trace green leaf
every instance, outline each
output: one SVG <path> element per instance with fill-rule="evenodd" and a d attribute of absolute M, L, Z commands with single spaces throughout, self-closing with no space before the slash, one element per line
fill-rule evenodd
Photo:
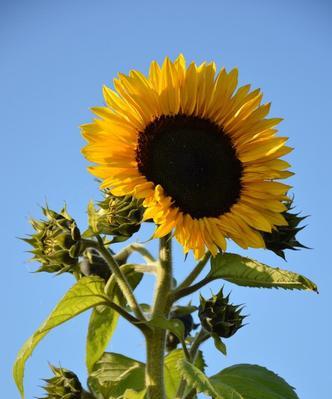
<path fill-rule="evenodd" d="M 227 350 L 226 346 L 219 336 L 215 334 L 213 334 L 212 337 L 213 338 L 216 349 L 220 351 L 220 352 L 226 356 L 227 354 Z"/>
<path fill-rule="evenodd" d="M 98 224 L 98 219 L 99 221 L 98 214 L 98 213 L 95 208 L 93 201 L 89 201 L 87 210 L 88 218 L 88 223 L 93 233 L 99 233 Z"/>
<path fill-rule="evenodd" d="M 113 335 L 116 328 L 119 316 L 116 311 L 108 307 L 104 307 L 100 311 L 98 308 L 93 310 L 89 323 L 86 347 L 86 362 L 88 371 L 91 372 L 95 363 L 100 359 Z M 115 303 L 125 307 L 126 302 L 121 291 L 115 281 L 115 280 L 112 274 L 111 279 L 112 279 L 108 287 L 108 298 Z M 122 268 L 132 289 L 135 289 L 142 279 L 143 274 L 122 266 Z"/>
<path fill-rule="evenodd" d="M 87 337 L 86 352 L 86 362 L 88 371 L 91 372 L 95 363 L 99 360 L 113 335 L 115 331 L 118 321 L 119 315 L 116 311 L 109 307 L 103 307 L 103 310 L 94 309 L 92 313 L 90 318 Z M 118 304 L 118 300 L 113 300 L 114 302 Z"/>
<path fill-rule="evenodd" d="M 155 316 L 154 318 L 146 322 L 145 323 L 152 326 L 171 331 L 174 334 L 181 340 L 179 341 L 183 341 L 184 337 L 184 326 L 182 322 L 178 319 L 168 319 L 163 316 Z"/>
<path fill-rule="evenodd" d="M 198 393 L 203 393 L 212 397 L 215 399 L 226 399 L 226 397 L 219 395 L 219 394 L 209 380 L 209 378 L 199 369 L 195 366 L 184 359 L 182 359 L 177 362 L 177 369 L 179 373 L 186 381 L 189 387 L 196 389 Z M 234 397 L 234 399 L 239 399 L 241 398 Z"/>
<path fill-rule="evenodd" d="M 223 279 L 232 283 L 242 286 L 265 288 L 275 288 L 292 289 L 317 291 L 317 286 L 311 281 L 305 277 L 299 274 L 277 268 L 274 268 L 254 260 L 236 254 L 227 253 L 223 254 L 219 254 L 211 260 L 211 270 L 208 276 L 211 280 L 219 279 Z"/>
<path fill-rule="evenodd" d="M 220 393 L 226 386 L 233 389 L 244 399 L 299 399 L 293 388 L 283 379 L 274 373 L 263 367 L 255 365 L 243 364 L 239 364 L 225 369 L 210 378 L 211 382 Z"/>
<path fill-rule="evenodd" d="M 139 392 L 135 391 L 131 389 L 127 389 L 124 394 L 123 397 L 123 399 L 144 399 L 146 394 L 146 389 L 143 390 Z"/>
<path fill-rule="evenodd" d="M 165 383 L 166 395 L 168 399 L 174 399 L 181 380 L 181 376 L 177 370 L 177 362 L 186 358 L 182 349 L 177 349 L 172 351 L 165 357 L 164 362 L 164 373 Z M 203 372 L 205 367 L 205 362 L 201 351 L 199 351 L 195 361 L 195 366 Z"/>
<path fill-rule="evenodd" d="M 74 317 L 88 309 L 102 304 L 106 304 L 108 300 L 104 293 L 104 280 L 98 277 L 92 276 L 94 277 L 85 277 L 79 280 L 66 294 L 51 313 L 46 320 L 28 340 L 23 346 L 19 352 L 16 359 L 13 370 L 13 375 L 18 388 L 21 394 L 22 398 L 24 398 L 24 390 L 23 386 L 24 370 L 25 363 L 39 342 L 50 330 Z"/>
<path fill-rule="evenodd" d="M 120 397 L 130 388 L 139 392 L 145 388 L 145 364 L 117 353 L 104 353 L 103 357 L 95 364 L 94 369 L 89 378 L 88 383 L 90 388 L 97 397 L 105 398 L 106 399 L 115 397 L 116 398 Z"/>

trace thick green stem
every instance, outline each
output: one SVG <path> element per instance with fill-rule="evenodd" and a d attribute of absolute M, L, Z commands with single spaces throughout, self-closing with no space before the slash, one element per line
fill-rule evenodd
<path fill-rule="evenodd" d="M 146 370 L 146 386 L 148 399 L 165 399 L 164 378 L 164 358 L 166 335 L 166 330 L 155 327 L 146 334 L 147 357 Z M 172 288 L 172 266 L 171 239 L 170 234 L 160 239 L 159 263 L 158 267 L 155 291 L 154 302 L 152 312 L 152 317 L 168 317 L 170 309 L 169 294 Z"/>

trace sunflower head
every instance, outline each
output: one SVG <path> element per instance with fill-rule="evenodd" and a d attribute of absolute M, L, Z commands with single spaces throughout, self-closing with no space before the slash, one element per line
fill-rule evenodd
<path fill-rule="evenodd" d="M 50 365 L 50 367 L 54 375 L 53 378 L 45 379 L 46 385 L 43 387 L 47 394 L 47 396 L 43 399 L 81 399 L 83 390 L 82 386 L 77 376 L 72 372 L 66 369 L 62 368 L 58 368 L 54 366 Z"/>
<path fill-rule="evenodd" d="M 223 289 L 221 289 L 219 293 L 206 300 L 201 296 L 199 310 L 199 317 L 203 328 L 211 334 L 215 334 L 221 337 L 228 338 L 235 334 L 243 325 L 243 320 L 246 316 L 241 315 L 241 305 L 237 305 L 229 304 L 229 294 L 225 297 L 223 293 Z"/>
<path fill-rule="evenodd" d="M 35 248 L 31 251 L 33 254 L 33 260 L 41 263 L 41 267 L 36 271 L 43 271 L 51 273 L 62 273 L 67 271 L 72 272 L 76 270 L 81 249 L 81 237 L 80 232 L 75 222 L 64 207 L 59 214 L 47 207 L 42 209 L 47 220 L 40 220 L 32 219 L 31 224 L 36 232 L 28 238 L 23 239 Z"/>
<path fill-rule="evenodd" d="M 145 209 L 144 220 L 153 219 L 157 226 L 154 237 L 162 237 L 172 231 L 186 252 L 193 250 L 195 257 L 200 259 L 208 249 L 213 255 L 226 248 L 226 239 L 231 239 L 244 248 L 265 248 L 262 232 L 270 233 L 276 226 L 288 225 L 282 213 L 286 210 L 284 203 L 289 186 L 277 181 L 292 175 L 288 170 L 289 164 L 279 158 L 290 152 L 291 148 L 285 145 L 287 138 L 277 136 L 276 126 L 282 119 L 267 117 L 271 104 L 261 104 L 262 96 L 260 90 L 250 90 L 250 84 L 237 88 L 238 73 L 236 69 L 227 72 L 224 68 L 217 72 L 215 63 L 187 64 L 181 54 L 173 63 L 168 57 L 160 66 L 156 61 L 152 62 L 147 76 L 133 69 L 128 75 L 120 74 L 114 81 L 114 89 L 104 87 L 105 106 L 92 108 L 97 117 L 91 124 L 82 125 L 82 132 L 88 143 L 83 152 L 87 159 L 95 164 L 89 168 L 91 173 L 103 180 L 102 187 L 109 189 L 114 196 L 131 196 L 142 201 Z"/>
<path fill-rule="evenodd" d="M 89 218 L 89 224 L 94 233 L 110 235 L 116 237 L 117 241 L 126 240 L 139 230 L 142 220 L 144 210 L 143 209 L 141 201 L 131 196 L 115 196 L 109 192 L 110 193 L 105 193 L 105 198 L 98 203 L 100 209 L 96 210 L 92 203 L 89 206 L 88 212 Z"/>
<path fill-rule="evenodd" d="M 299 227 L 299 224 L 308 216 L 298 216 L 301 214 L 291 212 L 292 208 L 293 200 L 291 200 L 286 202 L 287 210 L 282 213 L 282 214 L 287 222 L 287 225 L 283 226 L 278 226 L 273 229 L 271 233 L 263 232 L 263 238 L 267 249 L 271 250 L 277 255 L 285 259 L 285 253 L 284 251 L 288 249 L 292 250 L 296 250 L 300 248 L 309 248 L 299 242 L 296 236 L 305 226 Z"/>

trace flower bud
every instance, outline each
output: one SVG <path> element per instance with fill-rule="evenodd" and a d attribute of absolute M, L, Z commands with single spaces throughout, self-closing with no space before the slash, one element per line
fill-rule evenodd
<path fill-rule="evenodd" d="M 36 232 L 28 238 L 22 239 L 35 248 L 30 252 L 34 255 L 32 260 L 40 262 L 42 265 L 37 271 L 43 271 L 51 273 L 55 273 L 72 272 L 76 271 L 81 249 L 81 235 L 76 223 L 70 216 L 65 207 L 58 213 L 46 207 L 42 208 L 43 212 L 47 219 L 45 220 L 38 220 L 32 219 L 31 224 Z"/>
<path fill-rule="evenodd" d="M 229 304 L 229 294 L 225 298 L 223 294 L 223 288 L 217 295 L 213 295 L 210 299 L 206 300 L 201 296 L 200 299 L 200 304 L 198 314 L 203 328 L 212 335 L 215 334 L 221 337 L 228 338 L 235 334 L 243 325 L 243 320 L 246 316 L 240 314 L 242 309 L 240 305 Z"/>
<path fill-rule="evenodd" d="M 108 265 L 95 249 L 91 248 L 88 248 L 84 251 L 82 259 L 79 263 L 80 272 L 85 276 L 93 275 L 98 276 L 102 278 L 106 281 L 110 278 L 111 272 Z"/>
<path fill-rule="evenodd" d="M 199 324 L 195 324 L 193 318 L 191 314 L 192 311 L 198 308 L 187 306 L 189 307 L 176 306 L 171 310 L 169 318 L 172 319 L 179 319 L 183 323 L 184 327 L 184 339 L 190 335 L 191 331 L 197 328 Z M 166 344 L 167 351 L 174 350 L 180 342 L 177 336 L 170 331 L 167 331 Z"/>
<path fill-rule="evenodd" d="M 308 248 L 301 244 L 296 238 L 296 234 L 306 226 L 298 227 L 298 226 L 307 216 L 301 217 L 300 218 L 299 213 L 295 213 L 289 212 L 293 209 L 292 206 L 293 201 L 291 199 L 286 205 L 288 209 L 282 213 L 288 224 L 289 225 L 283 226 L 277 226 L 273 229 L 271 233 L 263 232 L 263 238 L 267 249 L 271 250 L 277 255 L 285 259 L 285 255 L 284 250 L 288 249 L 295 250 L 299 248 Z"/>
<path fill-rule="evenodd" d="M 82 399 L 83 388 L 77 376 L 72 372 L 66 369 L 62 368 L 58 368 L 54 366 L 50 365 L 51 369 L 55 376 L 49 379 L 45 379 L 46 385 L 42 388 L 47 392 L 47 396 L 42 399 Z"/>
<path fill-rule="evenodd" d="M 123 241 L 131 236 L 139 230 L 143 215 L 144 209 L 141 205 L 141 201 L 129 196 L 118 197 L 106 192 L 104 200 L 98 203 L 100 209 L 96 210 L 92 203 L 90 204 L 88 210 L 89 220 L 89 224 L 93 232 L 93 233 L 111 235 L 115 236 L 118 241 Z"/>

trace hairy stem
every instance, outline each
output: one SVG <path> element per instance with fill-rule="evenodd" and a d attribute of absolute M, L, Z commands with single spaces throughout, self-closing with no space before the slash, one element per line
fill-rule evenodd
<path fill-rule="evenodd" d="M 145 334 L 146 338 L 147 353 L 146 374 L 146 386 L 148 399 L 165 399 L 164 378 L 164 358 L 166 334 L 165 330 L 154 326 L 152 330 Z M 172 266 L 171 239 L 170 234 L 160 239 L 159 261 L 152 312 L 152 318 L 159 316 L 168 317 L 170 309 L 169 294 L 172 288 Z"/>
<path fill-rule="evenodd" d="M 136 317 L 140 320 L 145 320 L 145 317 L 138 303 L 131 287 L 126 277 L 121 270 L 118 264 L 111 254 L 109 250 L 105 247 L 103 242 L 101 238 L 97 236 L 98 242 L 90 240 L 90 246 L 95 248 L 102 256 L 107 263 L 115 278 L 118 285 L 127 301 L 128 304 L 134 313 Z"/>
<path fill-rule="evenodd" d="M 119 253 L 117 253 L 114 257 L 119 263 L 123 263 L 127 262 L 128 257 L 134 252 L 136 252 L 140 254 L 146 262 L 147 263 L 154 263 L 155 259 L 151 253 L 142 245 L 137 243 L 133 243 L 122 249 Z"/>
<path fill-rule="evenodd" d="M 123 308 L 119 305 L 113 302 L 109 301 L 108 303 L 107 301 L 107 306 L 108 306 L 114 310 L 118 313 L 129 322 L 132 324 L 133 324 L 139 328 L 140 328 L 140 325 L 138 324 L 140 321 L 129 313 Z"/>
<path fill-rule="evenodd" d="M 208 251 L 204 256 L 197 264 L 190 273 L 177 288 L 176 291 L 182 290 L 183 289 L 191 285 L 201 272 L 210 258 L 211 255 Z"/>
<path fill-rule="evenodd" d="M 171 296 L 170 301 L 173 303 L 182 298 L 195 292 L 210 282 L 214 280 L 208 276 L 207 276 L 195 284 L 191 286 L 180 289 L 176 289 Z"/>
<path fill-rule="evenodd" d="M 207 340 L 210 336 L 205 330 L 201 329 L 199 333 L 196 336 L 193 342 L 192 343 L 189 353 L 189 360 L 192 364 L 193 363 L 195 362 L 198 351 L 199 348 L 201 344 Z M 182 399 L 186 389 L 187 385 L 186 381 L 182 378 L 178 389 L 178 390 L 176 394 L 176 399 Z M 186 398 L 192 397 L 186 395 Z M 188 394 L 190 395 L 193 393 L 191 392 Z"/>

